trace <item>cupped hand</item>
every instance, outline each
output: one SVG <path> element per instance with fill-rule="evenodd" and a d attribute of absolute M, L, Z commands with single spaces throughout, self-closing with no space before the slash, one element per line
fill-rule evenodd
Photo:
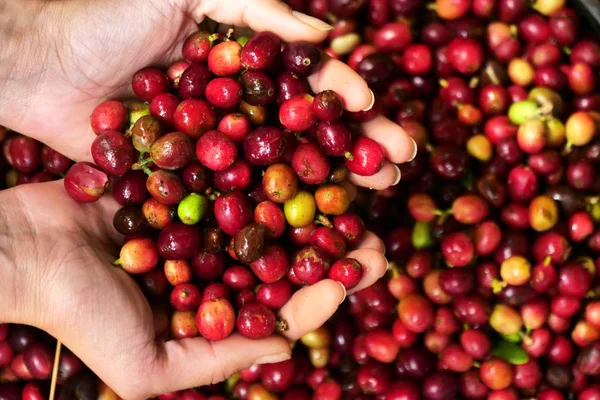
<path fill-rule="evenodd" d="M 150 65 L 166 66 L 181 58 L 181 47 L 184 40 L 198 28 L 198 24 L 208 18 L 221 24 L 249 28 L 255 31 L 272 31 L 286 41 L 300 41 L 322 42 L 332 27 L 317 19 L 292 11 L 282 2 L 274 0 L 104 0 L 91 2 L 86 0 L 56 1 L 42 1 L 34 40 L 45 40 L 35 54 L 28 57 L 19 71 L 29 71 L 29 78 L 22 81 L 33 83 L 27 95 L 15 100 L 21 105 L 22 112 L 11 113 L 12 121 L 0 121 L 13 129 L 38 139 L 73 159 L 91 161 L 89 149 L 94 136 L 89 126 L 89 117 L 94 107 L 107 98 L 126 98 L 131 96 L 131 79 L 137 70 Z M 417 146 L 401 128 L 382 116 L 362 126 L 363 134 L 379 142 L 384 148 L 388 160 L 380 172 L 370 177 L 351 175 L 350 181 L 358 185 L 382 190 L 400 181 L 400 170 L 393 165 L 413 159 Z M 314 92 L 330 89 L 340 93 L 349 111 L 359 111 L 373 107 L 373 95 L 364 81 L 351 69 L 340 61 L 325 57 L 320 68 L 309 80 Z"/>
<path fill-rule="evenodd" d="M 278 313 L 289 325 L 283 336 L 275 335 L 266 339 L 252 340 L 236 334 L 217 342 L 208 341 L 200 337 L 168 341 L 158 338 L 154 327 L 152 309 L 134 280 L 120 268 L 112 266 L 123 238 L 112 227 L 112 217 L 119 205 L 108 195 L 92 205 L 75 203 L 65 193 L 62 181 L 25 185 L 0 192 L 0 222 L 7 220 L 7 233 L 11 243 L 18 244 L 0 253 L 13 261 L 16 267 L 15 276 L 21 276 L 26 283 L 19 286 L 10 322 L 30 324 L 47 331 L 61 341 L 123 398 L 128 400 L 148 398 L 153 395 L 222 381 L 237 371 L 257 363 L 269 363 L 290 359 L 290 342 L 319 327 L 336 311 L 346 294 L 342 285 L 332 280 L 325 280 L 297 291 Z M 360 261 L 365 269 L 363 279 L 353 291 L 369 286 L 385 273 L 388 264 L 382 254 L 384 244 L 374 235 L 368 232 L 357 250 L 348 253 Z"/>

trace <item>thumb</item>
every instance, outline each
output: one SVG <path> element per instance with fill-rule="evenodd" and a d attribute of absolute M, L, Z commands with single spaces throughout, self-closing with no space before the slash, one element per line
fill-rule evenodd
<path fill-rule="evenodd" d="M 260 340 L 254 340 L 246 338 L 238 334 L 234 334 L 226 339 L 212 342 L 201 338 L 191 338 L 180 340 L 166 341 L 159 350 L 156 368 L 153 374 L 151 394 L 158 394 L 191 388 L 223 381 L 238 371 L 249 367 L 254 364 L 261 364 L 281 362 L 291 358 L 291 349 L 288 341 L 282 337 L 276 335 Z"/>
<path fill-rule="evenodd" d="M 287 42 L 304 40 L 317 43 L 323 41 L 333 27 L 320 20 L 305 14 L 294 11 L 283 2 L 276 0 L 206 0 L 199 3 L 193 1 L 191 9 L 194 19 L 199 22 L 208 17 L 220 23 L 237 26 L 248 27 L 257 32 L 266 31 L 271 31 Z"/>

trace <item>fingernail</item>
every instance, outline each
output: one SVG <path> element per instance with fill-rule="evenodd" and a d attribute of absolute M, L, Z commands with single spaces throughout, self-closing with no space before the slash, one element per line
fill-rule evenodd
<path fill-rule="evenodd" d="M 337 281 L 340 285 L 342 288 L 344 292 L 344 295 L 341 301 L 340 300 L 340 304 L 342 304 L 346 298 L 347 294 L 347 291 L 345 287 L 341 282 Z"/>
<path fill-rule="evenodd" d="M 292 11 L 292 15 L 299 20 L 304 23 L 311 26 L 316 29 L 323 31 L 328 31 L 333 29 L 333 27 L 325 22 L 313 17 L 296 11 Z"/>
<path fill-rule="evenodd" d="M 382 275 L 381 274 L 380 278 L 386 275 L 387 271 L 390 269 L 389 262 L 389 261 L 386 257 L 386 269 Z"/>
<path fill-rule="evenodd" d="M 416 156 L 418 152 L 418 147 L 416 142 L 412 137 L 411 139 L 413 143 L 414 148 L 413 153 L 411 157 L 408 161 L 408 162 L 413 161 Z"/>
<path fill-rule="evenodd" d="M 290 359 L 291 357 L 289 354 L 285 353 L 282 353 L 278 354 L 261 357 L 255 362 L 256 365 L 277 363 L 285 361 Z"/>
<path fill-rule="evenodd" d="M 400 182 L 401 178 L 401 172 L 398 166 L 394 164 L 394 166 L 396 170 L 396 178 L 393 184 L 391 185 L 394 186 L 396 185 Z"/>
<path fill-rule="evenodd" d="M 371 95 L 371 101 L 368 107 L 362 110 L 363 111 L 369 111 L 374 105 L 375 101 L 375 97 L 373 92 L 371 91 L 373 90 L 369 90 Z"/>

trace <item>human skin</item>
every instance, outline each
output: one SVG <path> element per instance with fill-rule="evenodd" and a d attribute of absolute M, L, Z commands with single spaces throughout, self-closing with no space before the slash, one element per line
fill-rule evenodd
<path fill-rule="evenodd" d="M 285 335 L 254 341 L 235 335 L 218 342 L 209 342 L 201 338 L 167 341 L 156 338 L 151 308 L 135 283 L 124 271 L 111 265 L 123 240 L 110 224 L 118 205 L 108 196 L 93 204 L 78 204 L 69 199 L 60 181 L 19 187 L 0 192 L 0 289 L 4 305 L 0 310 L 0 321 L 33 325 L 56 336 L 124 399 L 139 399 L 162 393 L 221 381 L 236 371 L 256 363 L 274 362 L 288 359 L 291 353 L 289 342 L 318 327 L 333 314 L 346 295 L 342 285 L 328 279 L 301 290 L 281 309 L 281 315 L 290 325 Z M 226 25 L 246 26 L 256 31 L 271 30 L 287 41 L 297 40 L 322 41 L 330 29 L 310 17 L 294 14 L 283 4 L 272 0 L 82 0 L 28 1 L 0 0 L 0 124 L 44 142 L 74 160 L 90 160 L 89 148 L 94 136 L 89 127 L 89 116 L 96 105 L 106 98 L 126 98 L 130 96 L 130 79 L 137 70 L 148 65 L 165 65 L 179 58 L 182 41 L 207 17 Z M 415 155 L 415 144 L 402 129 L 382 116 L 362 126 L 364 134 L 383 143 L 388 160 L 382 171 L 370 178 L 351 176 L 351 182 L 381 190 L 399 181 L 399 170 L 392 164 L 405 162 Z M 330 58 L 310 80 L 313 91 L 335 89 L 345 100 L 346 108 L 352 111 L 368 108 L 372 103 L 372 95 L 365 83 L 351 69 Z M 347 255 L 363 263 L 365 274 L 355 291 L 370 285 L 385 273 L 387 267 L 382 241 L 370 232 L 358 248 Z"/>

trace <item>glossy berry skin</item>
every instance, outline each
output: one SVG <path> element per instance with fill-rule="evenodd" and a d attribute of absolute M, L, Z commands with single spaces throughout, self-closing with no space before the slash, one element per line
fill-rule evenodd
<path fill-rule="evenodd" d="M 72 163 L 68 158 L 47 146 L 45 144 L 41 151 L 42 160 L 42 164 L 45 170 L 50 173 L 57 175 L 61 175 L 65 173 Z"/>
<path fill-rule="evenodd" d="M 344 236 L 349 245 L 355 245 L 359 243 L 363 236 L 366 230 L 364 223 L 360 217 L 356 214 L 351 212 L 347 212 L 343 214 L 333 218 L 333 224 L 334 228 Z"/>
<path fill-rule="evenodd" d="M 161 71 L 155 68 L 149 67 L 137 72 L 134 76 L 132 82 L 132 87 L 136 96 L 145 101 L 150 102 L 158 95 L 169 91 L 169 81 L 167 76 Z"/>
<path fill-rule="evenodd" d="M 171 170 L 182 168 L 190 162 L 194 153 L 194 148 L 192 143 L 188 136 L 180 132 L 174 132 L 163 136 L 156 140 L 153 144 L 150 151 L 150 155 L 155 165 L 162 169 Z"/>
<path fill-rule="evenodd" d="M 164 93 L 159 95 L 154 98 L 150 105 L 150 111 L 151 115 L 155 118 L 165 127 L 174 128 L 174 115 L 176 110 L 180 103 L 180 99 L 176 96 L 172 94 L 168 93 Z"/>
<path fill-rule="evenodd" d="M 196 325 L 199 333 L 207 340 L 222 340 L 230 335 L 235 327 L 235 313 L 233 308 L 229 301 L 223 298 L 218 299 L 203 301 L 198 310 L 196 317 Z"/>
<path fill-rule="evenodd" d="M 456 232 L 446 236 L 442 242 L 442 253 L 449 264 L 455 267 L 463 267 L 469 264 L 472 260 L 474 256 L 474 247 L 469 237 L 464 232 Z"/>
<path fill-rule="evenodd" d="M 275 282 L 262 284 L 256 292 L 256 301 L 274 310 L 276 310 L 284 306 L 291 297 L 292 295 L 292 286 L 289 280 L 285 279 L 281 279 Z"/>
<path fill-rule="evenodd" d="M 221 171 L 225 170 L 231 166 L 237 157 L 238 152 L 237 148 L 231 139 L 226 135 L 216 130 L 212 130 L 205 133 L 198 141 L 196 145 L 196 155 L 199 161 L 208 168 L 214 171 Z"/>
<path fill-rule="evenodd" d="M 363 136 L 359 136 L 354 141 L 351 151 L 350 150 L 351 158 L 346 158 L 346 165 L 351 172 L 363 176 L 371 176 L 380 171 L 385 160 L 385 155 L 382 146 L 372 139 Z"/>
<path fill-rule="evenodd" d="M 252 221 L 252 210 L 249 202 L 246 197 L 240 191 L 234 191 L 232 192 L 221 196 L 215 201 L 214 208 L 214 212 L 215 218 L 220 227 L 227 235 L 234 236 L 241 229 Z"/>
<path fill-rule="evenodd" d="M 174 308 L 179 311 L 189 311 L 196 310 L 200 304 L 201 300 L 201 293 L 199 289 L 194 285 L 188 283 L 184 283 L 175 287 L 172 291 L 170 295 L 170 302 L 173 307 Z"/>
<path fill-rule="evenodd" d="M 216 116 L 212 108 L 209 103 L 203 100 L 195 99 L 186 99 L 178 105 L 173 115 L 173 120 L 174 126 L 177 130 L 186 134 L 193 139 L 198 139 L 204 133 L 212 129 L 216 126 L 217 122 Z"/>
<path fill-rule="evenodd" d="M 157 200 L 163 204 L 168 205 L 173 205 L 178 203 L 184 198 L 184 188 L 178 176 L 171 172 L 163 170 L 159 170 L 152 173 L 148 178 L 146 182 L 146 187 L 149 193 Z"/>
<path fill-rule="evenodd" d="M 235 143 L 243 142 L 245 137 L 250 131 L 251 127 L 250 120 L 245 115 L 238 113 L 229 114 L 222 118 L 218 125 L 217 130 L 224 133 L 232 139 Z"/>
<path fill-rule="evenodd" d="M 41 343 L 33 343 L 26 348 L 23 354 L 26 367 L 35 379 L 48 379 L 51 375 L 53 369 L 54 359 L 54 354 L 49 347 Z"/>
<path fill-rule="evenodd" d="M 410 27 L 405 21 L 400 21 L 398 22 L 391 22 L 382 26 L 374 35 L 373 42 L 377 49 L 383 52 L 397 52 L 402 51 L 405 47 L 411 43 L 412 36 L 411 34 Z"/>
<path fill-rule="evenodd" d="M 64 186 L 67 193 L 71 198 L 79 202 L 86 203 L 96 202 L 103 194 L 109 183 L 108 176 L 103 172 L 96 168 L 93 164 L 86 162 L 80 162 L 73 165 L 66 174 L 64 181 Z"/>
<path fill-rule="evenodd" d="M 147 175 L 141 171 L 129 171 L 122 177 L 121 177 L 113 183 L 112 192 L 113 196 L 118 203 L 123 206 L 128 205 L 135 205 L 142 204 L 149 196 L 147 189 Z"/>
<path fill-rule="evenodd" d="M 190 63 L 205 63 L 212 45 L 212 39 L 210 34 L 203 31 L 198 31 L 188 37 L 185 41 L 183 45 L 182 51 L 184 59 Z"/>
<path fill-rule="evenodd" d="M 186 68 L 179 79 L 178 88 L 180 97 L 185 100 L 190 99 L 197 99 L 204 98 L 207 86 L 213 77 L 213 75 L 205 65 L 201 64 L 193 64 Z"/>
<path fill-rule="evenodd" d="M 296 42 L 294 43 L 288 43 L 285 47 L 282 54 L 284 65 L 287 71 L 291 72 L 302 78 L 309 76 L 318 68 L 321 61 L 321 56 L 319 51 L 315 45 L 307 42 Z"/>
<path fill-rule="evenodd" d="M 259 339 L 267 337 L 271 335 L 275 329 L 276 325 L 275 316 L 271 310 L 263 304 L 257 303 L 250 303 L 244 305 L 239 311 L 236 324 L 237 330 L 244 336 L 253 339 Z"/>
<path fill-rule="evenodd" d="M 255 275 L 264 283 L 275 283 L 285 276 L 289 269 L 289 260 L 284 248 L 277 244 L 274 243 L 267 246 L 262 255 L 257 259 L 250 263 L 250 266 Z"/>
<path fill-rule="evenodd" d="M 317 121 L 313 109 L 314 98 L 308 94 L 300 94 L 292 97 L 281 104 L 279 111 L 279 120 L 284 127 L 294 132 L 302 132 L 307 130 L 313 126 Z"/>
<path fill-rule="evenodd" d="M 13 168 L 22 173 L 29 173 L 37 171 L 41 166 L 41 158 L 42 144 L 36 140 L 25 136 L 19 136 L 10 139 L 5 146 L 7 145 L 9 150 L 9 156 L 5 157 L 9 160 Z"/>
<path fill-rule="evenodd" d="M 341 98 L 337 93 L 331 90 L 326 90 L 315 95 L 313 103 L 313 113 L 320 121 L 333 122 L 340 118 L 343 112 L 344 108 Z"/>
<path fill-rule="evenodd" d="M 202 242 L 202 235 L 198 227 L 187 225 L 177 222 L 169 225 L 160 232 L 157 241 L 157 246 L 159 255 L 164 258 L 170 260 L 178 260 L 190 258 L 201 250 Z"/>
<path fill-rule="evenodd" d="M 481 66 L 484 58 L 482 46 L 476 40 L 468 38 L 456 38 L 448 46 L 448 55 L 451 65 L 459 72 L 465 74 L 474 74 Z"/>
<path fill-rule="evenodd" d="M 243 88 L 244 100 L 249 104 L 255 106 L 265 106 L 271 103 L 275 100 L 275 85 L 272 79 L 265 73 L 258 71 L 248 71 L 243 74 L 241 80 Z"/>
<path fill-rule="evenodd" d="M 108 100 L 98 105 L 91 114 L 90 121 L 92 129 L 96 135 L 104 131 L 111 130 L 121 131 L 124 129 L 128 119 L 128 113 L 126 107 L 120 102 L 112 100 Z"/>
<path fill-rule="evenodd" d="M 277 90 L 277 103 L 281 104 L 285 101 L 296 95 L 309 92 L 308 84 L 305 78 L 301 78 L 294 74 L 286 71 L 278 75 L 276 80 Z"/>
<path fill-rule="evenodd" d="M 214 184 L 217 189 L 221 191 L 240 190 L 246 189 L 251 183 L 251 178 L 252 170 L 250 165 L 245 159 L 237 158 L 230 167 L 222 171 L 215 171 L 214 176 Z"/>
<path fill-rule="evenodd" d="M 326 227 L 318 227 L 311 235 L 309 243 L 316 248 L 320 249 L 322 251 L 329 257 L 335 260 L 342 258 L 346 251 L 346 244 L 342 235 L 333 229 Z"/>
<path fill-rule="evenodd" d="M 483 383 L 491 389 L 494 390 L 503 390 L 511 385 L 513 378 L 513 371 L 511 366 L 505 360 L 494 358 L 488 360 L 483 363 L 480 369 L 480 377 Z"/>
<path fill-rule="evenodd" d="M 263 126 L 254 130 L 247 135 L 244 141 L 244 156 L 251 164 L 261 166 L 267 166 L 279 162 L 283 156 L 286 145 L 286 139 L 281 129 L 275 127 Z"/>
<path fill-rule="evenodd" d="M 267 228 L 267 232 L 271 238 L 277 238 L 284 234 L 286 226 L 285 216 L 281 208 L 271 201 L 263 201 L 256 206 L 254 210 L 254 221 L 262 224 Z"/>
<path fill-rule="evenodd" d="M 315 129 L 315 136 L 318 143 L 327 154 L 340 157 L 349 154 L 352 147 L 352 134 L 349 128 L 344 124 L 340 122 L 320 122 Z"/>
<path fill-rule="evenodd" d="M 170 326 L 170 330 L 171 338 L 176 339 L 182 339 L 187 338 L 194 337 L 198 336 L 198 331 L 195 320 L 196 318 L 196 311 L 175 311 L 171 317 Z"/>
<path fill-rule="evenodd" d="M 434 314 L 432 305 L 426 298 L 418 294 L 411 294 L 400 301 L 398 308 L 398 315 L 403 324 L 411 331 L 417 333 L 423 332 L 429 328 L 434 322 Z"/>
<path fill-rule="evenodd" d="M 125 235 L 130 235 L 140 233 L 146 226 L 146 220 L 143 211 L 139 207 L 131 206 L 127 206 L 120 209 L 115 214 L 113 218 L 113 225 L 118 232 Z"/>
<path fill-rule="evenodd" d="M 363 269 L 361 264 L 357 260 L 349 258 L 345 258 L 333 263 L 328 274 L 329 279 L 335 280 L 343 284 L 347 291 L 352 289 L 358 285 L 363 275 Z"/>
<path fill-rule="evenodd" d="M 306 246 L 297 253 L 293 261 L 292 266 L 295 275 L 302 283 L 310 285 L 317 283 L 327 275 L 330 265 L 329 261 L 322 251 L 312 246 Z"/>
<path fill-rule="evenodd" d="M 230 109 L 237 105 L 242 97 L 243 93 L 241 84 L 237 81 L 231 78 L 218 78 L 210 81 L 207 85 L 205 91 L 205 96 L 208 102 L 215 107 L 223 109 Z"/>
<path fill-rule="evenodd" d="M 240 44 L 234 41 L 224 41 L 213 47 L 209 53 L 208 58 L 208 67 L 216 76 L 232 76 L 237 74 L 242 69 L 241 60 L 241 52 L 242 48 Z"/>
<path fill-rule="evenodd" d="M 279 56 L 281 47 L 281 41 L 278 36 L 270 32 L 259 32 L 251 37 L 241 50 L 241 64 L 243 68 L 254 70 L 266 70 L 276 59 Z"/>
<path fill-rule="evenodd" d="M 302 182 L 309 184 L 318 184 L 324 182 L 329 175 L 330 167 L 330 162 L 316 144 L 312 143 L 301 143 L 296 149 L 292 157 L 292 167 Z"/>

